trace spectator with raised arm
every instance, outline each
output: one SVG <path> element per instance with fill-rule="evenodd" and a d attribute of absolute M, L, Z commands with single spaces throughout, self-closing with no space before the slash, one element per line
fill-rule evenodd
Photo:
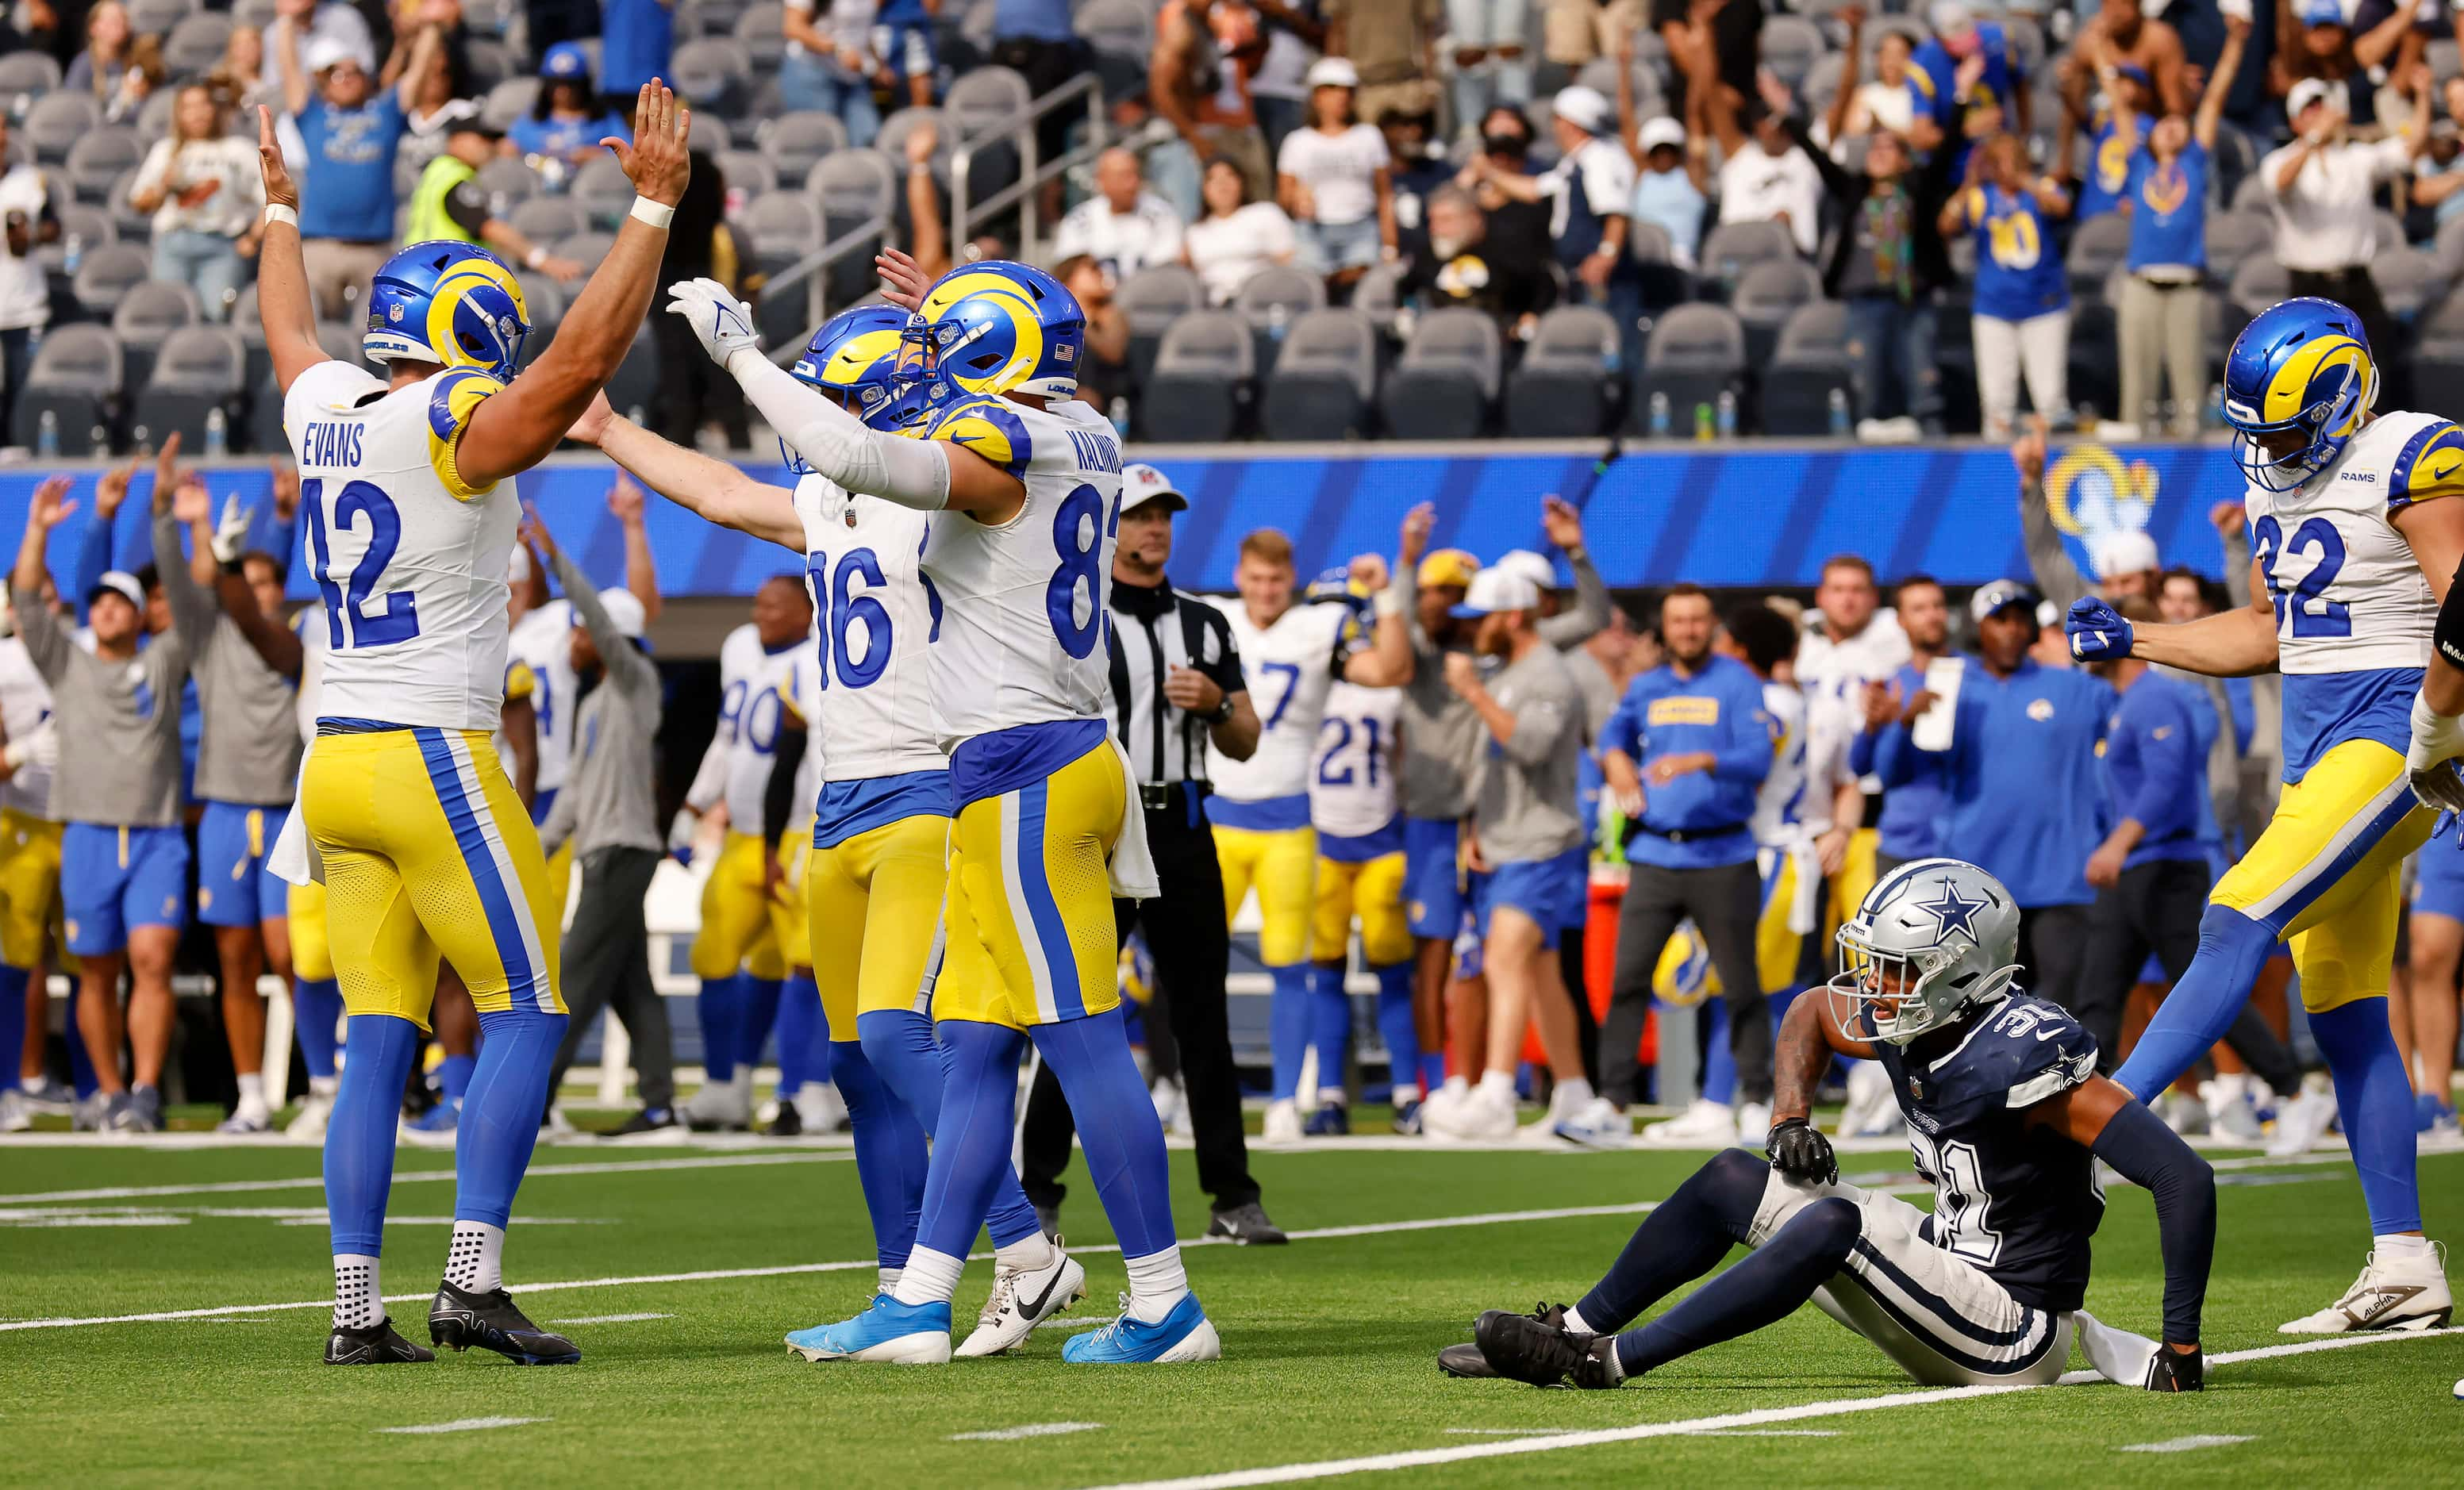
<path fill-rule="evenodd" d="M 1694 121 L 1712 101 L 1709 95 L 1722 87 L 1744 99 L 1753 95 L 1764 7 L 1755 0 L 1650 0 L 1649 24 L 1665 45 L 1673 76 L 1671 100 L 1681 116 Z"/>
<path fill-rule="evenodd" d="M 1324 54 L 1352 60 L 1360 79 L 1356 102 L 1363 117 L 1381 121 L 1390 108 L 1415 115 L 1436 111 L 1437 40 L 1444 29 L 1445 0 L 1323 0 L 1326 24 Z"/>
<path fill-rule="evenodd" d="M 1913 66 L 1914 46 L 1903 32 L 1886 33 L 1873 50 L 1874 78 L 1859 81 L 1865 11 L 1861 5 L 1848 5 L 1832 13 L 1847 32 L 1846 43 L 1839 54 L 1843 66 L 1822 138 L 1826 146 L 1836 151 L 1846 139 L 1884 129 L 1899 135 L 1921 155 L 1931 153 L 1944 135 L 1930 109 L 1929 79 Z"/>
<path fill-rule="evenodd" d="M 1693 269 L 1709 206 L 1708 138 L 1690 137 L 1683 123 L 1665 115 L 1639 121 L 1633 82 L 1633 55 L 1630 39 L 1618 55 L 1617 101 L 1620 135 L 1636 169 L 1632 221 L 1658 225 L 1669 237 L 1671 262 L 1680 269 Z"/>
<path fill-rule="evenodd" d="M 1595 89 L 1578 84 L 1559 91 L 1551 103 L 1552 124 L 1560 156 L 1555 165 L 1539 176 L 1528 176 L 1487 153 L 1472 157 L 1465 175 L 1517 201 L 1547 204 L 1550 210 L 1550 233 L 1556 261 L 1566 274 L 1570 299 L 1606 306 L 1627 340 L 1634 340 L 1640 304 L 1639 283 L 1625 252 L 1635 187 L 1633 163 L 1617 138 L 1618 121 L 1615 106 Z"/>
<path fill-rule="evenodd" d="M 2066 95 L 2107 66 L 2127 74 L 2136 68 L 2141 85 L 2149 91 L 2148 111 L 2187 116 L 2195 104 L 2181 37 L 2173 26 L 2145 10 L 2139 0 L 2102 0 L 2098 9 L 2077 32 L 2070 53 L 2057 65 L 2056 75 Z M 2229 81 L 2238 68 L 2219 63 L 2211 72 L 2222 73 Z M 2246 11 L 2241 24 L 2248 26 Z"/>
<path fill-rule="evenodd" d="M 392 249 L 395 207 L 394 159 L 407 126 L 407 110 L 441 39 L 435 27 L 421 29 L 394 87 L 379 91 L 367 61 L 342 41 L 324 35 L 303 42 L 316 0 L 283 0 L 272 38 L 287 108 L 308 152 L 301 182 L 301 238 L 309 288 L 321 317 L 342 319 Z"/>
<path fill-rule="evenodd" d="M 1767 73 L 1760 77 L 1743 121 L 1725 91 L 1707 105 L 1714 132 L 1725 159 L 1719 172 L 1720 224 L 1774 221 L 1786 228 L 1799 254 L 1812 257 L 1820 239 L 1823 181 L 1808 150 L 1798 147 L 1803 128 L 1791 128 L 1795 100 L 1786 87 Z"/>
<path fill-rule="evenodd" d="M 2353 121 L 2365 125 L 2376 122 L 2375 94 L 2366 67 L 2358 56 L 2349 16 L 2341 0 L 2276 0 L 2277 52 L 2269 70 L 2269 92 L 2287 100 L 2288 113 L 2297 89 L 2305 81 L 2324 85 L 2342 97 L 2343 113 Z"/>
<path fill-rule="evenodd" d="M 1949 141 L 1962 164 L 1974 142 L 1998 132 L 2015 131 L 2023 138 L 2033 130 L 2033 110 L 2024 69 L 1999 23 L 1977 21 L 1964 0 L 1936 0 L 1929 11 L 1934 35 L 1917 48 L 1911 61 L 1926 77 L 1925 93 L 1932 121 Z"/>
<path fill-rule="evenodd" d="M 2369 266 L 2379 248 L 2375 200 L 2379 185 L 2409 173 L 2428 139 L 2427 78 L 2422 79 L 2422 102 L 2402 131 L 2369 143 L 2356 140 L 2342 85 L 2313 77 L 2294 83 L 2286 105 L 2296 140 L 2260 160 L 2258 171 L 2274 220 L 2274 255 L 2288 270 L 2292 295 L 2332 298 L 2351 308 L 2362 318 L 2375 360 L 2391 377 L 2404 366 L 2397 326 L 2372 278 Z"/>
<path fill-rule="evenodd" d="M 1147 76 L 1149 102 L 1178 135 L 1184 162 L 1229 159 L 1242 173 L 1250 198 L 1265 198 L 1274 195 L 1274 172 L 1247 89 L 1246 72 L 1263 55 L 1265 40 L 1255 12 L 1243 3 L 1205 4 L 1198 0 L 1168 0 L 1156 16 L 1156 38 Z"/>
<path fill-rule="evenodd" d="M 1987 139 L 1968 155 L 1968 183 L 1941 210 L 1938 226 L 1945 240 L 1963 232 L 1974 235 L 1977 262 L 1971 326 L 1985 432 L 1989 438 L 2008 438 L 2013 426 L 2022 373 L 2037 416 L 2056 421 L 2068 419 L 2067 362 L 2071 311 L 2064 265 L 2051 228 L 2071 209 L 2069 196 L 2053 178 L 2031 173 L 2021 138 L 2005 132 Z"/>
<path fill-rule="evenodd" d="M 2156 121 L 2150 110 L 2157 106 L 2157 93 L 2145 70 L 2110 53 L 2092 40 L 2101 49 L 2093 62 L 2083 61 L 2061 76 L 2062 130 L 2053 175 L 2069 185 L 2076 199 L 2076 219 L 2082 222 L 2119 209 L 2127 198 L 2130 154 L 2137 141 L 2146 140 Z M 2087 139 L 2089 159 L 2084 176 L 2078 169 L 2077 149 L 2081 138 Z"/>

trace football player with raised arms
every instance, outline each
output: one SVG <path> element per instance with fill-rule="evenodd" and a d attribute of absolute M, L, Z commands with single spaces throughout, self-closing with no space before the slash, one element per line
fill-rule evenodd
<path fill-rule="evenodd" d="M 508 654 L 507 580 L 518 512 L 511 477 L 545 459 L 617 368 L 649 309 L 673 210 L 688 182 L 688 113 L 656 79 L 638 94 L 632 142 L 606 140 L 640 195 L 554 343 L 517 380 L 530 328 L 515 274 L 487 252 L 459 242 L 412 244 L 386 262 L 369 287 L 364 352 L 387 376 L 327 358 L 319 343 L 297 229 L 298 193 L 283 163 L 270 112 L 260 110 L 260 153 L 267 203 L 259 283 L 261 317 L 295 455 L 326 633 L 317 724 L 277 866 L 294 884 L 312 876 L 325 885 L 327 934 L 350 1019 L 348 1061 L 325 1137 L 324 1173 L 338 1291 L 325 1360 L 345 1365 L 429 1361 L 433 1353 L 400 1337 L 385 1315 L 378 1271 L 400 1096 L 435 992 L 440 955 L 467 984 L 486 1036 L 459 1123 L 454 1222 L 446 1271 L 428 1321 L 433 1344 L 493 1349 L 525 1365 L 579 1362 L 574 1345 L 529 1323 L 501 1286 L 503 1231 L 539 1126 L 549 1070 L 568 1019 L 556 984 L 558 931 L 538 835 L 495 750 Z"/>
<path fill-rule="evenodd" d="M 848 1107 L 860 1179 L 875 1231 L 881 1300 L 901 1282 L 927 1188 L 927 1138 L 939 1129 L 944 1059 L 918 996 L 943 908 L 952 808 L 949 761 L 935 736 L 928 646 L 942 619 L 942 603 L 919 570 L 930 516 L 917 509 L 850 492 L 804 465 L 793 492 L 757 482 L 732 465 L 673 445 L 614 413 L 603 397 L 572 430 L 664 494 L 707 519 L 802 554 L 820 625 L 818 667 L 803 712 L 822 776 L 810 854 L 803 871 L 814 970 L 832 1043 L 831 1070 Z M 994 1302 L 959 1354 L 980 1355 L 1010 1348 L 1084 1291 L 1084 1269 L 1045 1235 L 1004 1157 L 987 1221 L 997 1251 Z M 906 312 L 878 306 L 845 311 L 819 329 L 792 375 L 878 429 L 893 429 L 916 411 L 897 370 Z M 810 1358 L 907 1359 L 896 1342 L 875 1342 L 845 1353 L 820 1343 L 798 1347 Z M 949 1354 L 946 1326 L 937 1341 L 940 1359 Z"/>
<path fill-rule="evenodd" d="M 2095 1073 L 2095 1041 L 2066 1011 L 2015 988 L 2019 910 L 2003 885 L 1976 866 L 1940 857 L 1907 864 L 1879 881 L 1837 936 L 1842 974 L 1792 1004 L 1778 1036 L 1769 1161 L 1733 1147 L 1716 1155 L 1650 1214 L 1602 1280 L 1574 1305 L 1483 1314 L 1472 1344 L 1440 1353 L 1446 1373 L 1612 1389 L 1683 1356 L 1776 1323 L 1811 1301 L 1926 1385 L 2050 1384 L 2064 1372 L 2073 1339 L 2108 1381 L 2171 1392 L 2203 1387 L 2199 1326 L 2215 1235 L 2214 1177 L 2210 1166 L 2120 1085 Z M 1933 1213 L 1841 1182 L 1831 1143 L 1808 1122 L 1815 1087 L 1837 1054 L 1879 1060 L 1906 1116 L 1917 1172 L 1936 1187 Z M 2099 1159 L 2152 1194 L 2164 1266 L 2163 1344 L 2102 1325 L 2081 1309 L 2090 1270 L 2090 1241 L 2105 1207 L 2093 1169 Z M 1634 1323 L 1658 1302 L 1716 1268 L 1739 1243 L 1751 1252 L 1646 1324 Z"/>
<path fill-rule="evenodd" d="M 2282 673 L 2284 788 L 2268 828 L 2211 892 L 2196 955 L 2115 1078 L 2143 1101 L 2166 1089 L 2227 1031 L 2277 941 L 2289 939 L 2311 1030 L 2333 1075 L 2336 1099 L 2292 1102 L 2277 1149 L 2306 1148 L 2339 1107 L 2368 1213 L 2374 1247 L 2355 1286 L 2329 1307 L 2279 1326 L 2289 1334 L 2433 1326 L 2453 1309 L 2441 1249 L 2424 1237 L 2418 1188 L 2414 1094 L 2387 1013 L 2404 860 L 2426 841 L 2435 816 L 2416 799 L 2406 754 L 2441 603 L 2464 555 L 2464 429 L 2436 414 L 2373 410 L 2379 376 L 2360 318 L 2336 301 L 2304 296 L 2272 306 L 2241 333 L 2228 355 L 2222 412 L 2235 438 L 2253 539 L 2252 605 L 2184 624 L 2136 626 L 2098 598 L 2075 602 L 2066 623 L 2074 656 L 2087 663 L 2130 655 L 2212 676 Z"/>
<path fill-rule="evenodd" d="M 1173 1226 L 1163 1133 L 1128 1045 L 1119 1010 L 1112 895 L 1150 899 L 1156 892 L 1124 753 L 1108 735 L 1102 632 L 1121 485 L 1118 439 L 1103 416 L 1073 397 L 1084 347 L 1084 310 L 1056 279 L 1028 266 L 997 261 L 970 265 L 927 287 L 910 261 L 887 257 L 892 302 L 913 306 L 901 355 L 921 380 L 924 413 L 913 439 L 877 430 L 764 358 L 745 307 L 709 279 L 672 286 L 671 305 L 814 471 L 847 490 L 933 514 L 919 572 L 943 611 L 927 675 L 951 790 L 950 874 L 933 1013 L 951 1063 L 916 1239 L 894 1292 L 856 1318 L 799 1337 L 820 1352 L 853 1357 L 882 1347 L 902 1360 L 941 1360 L 962 1260 L 1009 1162 L 1018 1063 L 1029 1035 L 1067 1094 L 1130 1277 L 1124 1313 L 1111 1325 L 1064 1344 L 1069 1362 L 1171 1362 L 1216 1357 L 1220 1338 L 1188 1286 Z"/>

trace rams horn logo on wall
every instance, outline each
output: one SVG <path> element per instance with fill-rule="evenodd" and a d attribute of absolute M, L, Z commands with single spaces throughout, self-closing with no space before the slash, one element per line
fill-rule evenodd
<path fill-rule="evenodd" d="M 2142 459 L 2124 463 L 2111 449 L 2087 443 L 2064 450 L 2049 467 L 2043 483 L 2048 509 L 2057 529 L 2075 541 L 2080 551 L 2075 554 L 2082 572 L 2092 574 L 2094 552 L 2107 536 L 2118 531 L 2145 529 L 2158 494 L 2159 477 L 2155 469 Z"/>

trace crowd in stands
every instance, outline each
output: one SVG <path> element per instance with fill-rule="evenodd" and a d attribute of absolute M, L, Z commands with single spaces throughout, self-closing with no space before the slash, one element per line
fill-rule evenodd
<path fill-rule="evenodd" d="M 2088 0 L 1986 14 L 1958 0 L 1888 11 L 1855 0 L 34 0 L 0 22 L 0 114 L 6 115 L 0 336 L 7 441 L 64 452 L 152 446 L 175 427 L 201 444 L 213 412 L 235 449 L 279 445 L 253 309 L 256 107 L 270 107 L 305 197 L 311 278 L 341 343 L 365 273 L 407 237 L 480 240 L 523 269 L 542 346 L 625 202 L 601 138 L 626 133 L 634 90 L 662 75 L 693 102 L 706 193 L 678 252 L 758 300 L 774 344 L 868 293 L 870 252 L 890 243 L 941 266 L 990 253 L 1089 262 L 1080 276 L 1128 331 L 1099 385 L 1133 435 L 1168 440 L 1464 433 L 1691 435 L 1722 393 L 1742 433 L 2007 436 L 2022 415 L 2120 440 L 2200 429 L 2223 349 L 2251 314 L 2290 293 L 2338 296 L 2362 312 L 2392 384 L 2464 363 L 2464 226 L 2457 19 L 2432 0 Z M 650 393 L 664 361 L 649 338 L 616 392 L 683 433 L 746 434 L 725 390 L 700 389 L 671 417 Z"/>

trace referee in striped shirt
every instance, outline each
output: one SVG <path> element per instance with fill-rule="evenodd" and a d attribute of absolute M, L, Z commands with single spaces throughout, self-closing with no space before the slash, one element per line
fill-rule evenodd
<path fill-rule="evenodd" d="M 1208 740 L 1235 760 L 1253 754 L 1261 732 L 1223 613 L 1173 588 L 1163 571 L 1172 548 L 1172 517 L 1189 502 L 1156 468 L 1133 462 L 1122 469 L 1122 504 L 1107 628 L 1111 720 L 1135 770 L 1161 895 L 1147 903 L 1114 902 L 1119 936 L 1143 926 L 1155 969 L 1162 1018 L 1151 1006 L 1145 1028 L 1157 1077 L 1169 1075 L 1175 1045 L 1195 1137 L 1199 1183 L 1213 1197 L 1209 1233 L 1247 1244 L 1286 1240 L 1265 1214 L 1247 1166 L 1238 1078 L 1229 1039 L 1226 990 L 1229 946 L 1221 869 L 1203 805 Z M 1021 1182 L 1049 1233 L 1065 1191 L 1057 1178 L 1069 1158 L 1073 1120 L 1047 1066 L 1039 1072 L 1022 1135 Z"/>

